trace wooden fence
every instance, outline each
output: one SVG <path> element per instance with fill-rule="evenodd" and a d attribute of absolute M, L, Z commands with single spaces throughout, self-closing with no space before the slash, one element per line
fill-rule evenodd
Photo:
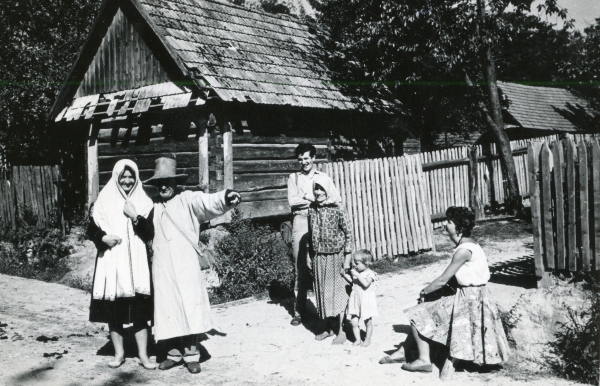
<path fill-rule="evenodd" d="M 420 158 L 416 155 L 390 158 L 343 162 L 335 162 L 319 165 L 319 169 L 327 173 L 338 187 L 353 223 L 356 249 L 369 249 L 377 259 L 386 254 L 390 256 L 434 249 L 432 230 L 425 178 L 422 170 Z"/>
<path fill-rule="evenodd" d="M 596 138 L 590 141 L 580 140 L 576 142 L 569 138 L 565 140 L 530 144 L 528 150 L 529 178 L 531 190 L 531 200 L 536 276 L 543 279 L 553 271 L 587 272 L 600 271 L 600 147 Z M 542 280 L 542 287 L 548 281 Z"/>
<path fill-rule="evenodd" d="M 17 218 L 22 218 L 26 209 L 30 209 L 33 215 L 37 217 L 38 225 L 50 225 L 57 215 L 62 221 L 60 184 L 56 182 L 61 180 L 59 166 L 12 166 L 10 180 L 0 180 L 0 222 L 15 227 L 17 223 Z"/>

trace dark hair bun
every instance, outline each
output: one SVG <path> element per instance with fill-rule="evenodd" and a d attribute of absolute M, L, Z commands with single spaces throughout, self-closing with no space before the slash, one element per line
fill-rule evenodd
<path fill-rule="evenodd" d="M 446 211 L 446 215 L 447 219 L 451 221 L 455 224 L 457 233 L 465 235 L 470 235 L 471 231 L 475 225 L 475 215 L 470 208 L 464 207 L 449 207 Z"/>

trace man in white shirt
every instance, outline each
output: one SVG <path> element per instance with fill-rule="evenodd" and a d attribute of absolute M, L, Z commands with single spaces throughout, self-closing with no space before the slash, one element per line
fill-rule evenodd
<path fill-rule="evenodd" d="M 295 273 L 295 299 L 294 316 L 290 324 L 297 326 L 301 324 L 301 315 L 306 310 L 307 290 L 309 285 L 308 268 L 311 264 L 310 255 L 310 238 L 308 222 L 308 208 L 314 200 L 313 189 L 313 178 L 319 174 L 327 176 L 322 172 L 318 172 L 314 163 L 316 158 L 316 148 L 310 144 L 301 144 L 294 150 L 299 163 L 300 171 L 290 174 L 288 181 L 288 201 L 292 211 L 293 220 L 292 231 L 292 245 Z M 341 203 L 341 198 L 337 186 L 327 201 L 334 203 Z"/>

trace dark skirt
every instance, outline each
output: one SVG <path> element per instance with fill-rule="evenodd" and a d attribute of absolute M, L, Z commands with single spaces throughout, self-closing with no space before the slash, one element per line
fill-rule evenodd
<path fill-rule="evenodd" d="M 111 323 L 124 325 L 133 323 L 146 325 L 153 320 L 153 300 L 151 296 L 136 293 L 135 297 L 121 298 L 117 298 L 113 301 L 107 300 L 95 299 L 91 299 L 89 320 L 90 322 L 107 323 Z"/>

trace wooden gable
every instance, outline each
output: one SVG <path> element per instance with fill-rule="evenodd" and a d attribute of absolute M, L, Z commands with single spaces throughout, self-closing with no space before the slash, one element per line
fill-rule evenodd
<path fill-rule="evenodd" d="M 119 8 L 116 13 L 104 37 L 75 94 L 75 98 L 91 95 L 132 89 L 170 81 L 167 74 L 152 51 L 144 41 L 134 26 Z"/>

